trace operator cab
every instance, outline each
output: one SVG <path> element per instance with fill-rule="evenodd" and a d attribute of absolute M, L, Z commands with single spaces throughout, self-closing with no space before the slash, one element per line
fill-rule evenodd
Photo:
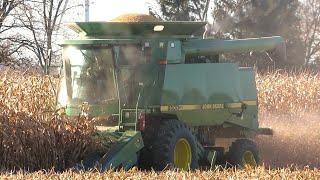
<path fill-rule="evenodd" d="M 91 110 L 90 114 L 94 116 L 98 116 L 102 114 L 107 117 L 118 113 L 119 107 L 119 93 L 121 93 L 121 106 L 131 107 L 136 104 L 138 89 L 137 87 L 142 76 L 139 69 L 150 62 L 150 52 L 142 48 L 140 44 L 135 43 L 127 44 L 117 44 L 92 45 L 78 44 L 68 44 L 64 46 L 63 55 L 63 62 L 64 68 L 61 79 L 57 102 L 58 102 L 57 107 L 65 107 L 67 115 L 74 116 L 78 115 L 80 112 L 80 106 L 84 103 L 89 104 Z"/>
<path fill-rule="evenodd" d="M 115 100 L 117 96 L 114 82 L 113 61 L 113 57 L 111 48 L 95 48 L 67 47 L 64 58 L 65 60 L 65 70 L 67 90 L 67 94 L 68 98 L 72 104 L 76 104 L 84 102 L 87 102 L 91 104 L 102 103 L 106 103 L 109 101 Z"/>

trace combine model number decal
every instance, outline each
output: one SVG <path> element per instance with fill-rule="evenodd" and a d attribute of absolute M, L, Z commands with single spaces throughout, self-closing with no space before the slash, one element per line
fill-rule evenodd
<path fill-rule="evenodd" d="M 168 110 L 166 111 L 176 111 L 184 109 L 183 108 L 183 106 L 181 105 L 171 105 L 167 106 L 167 108 Z"/>
<path fill-rule="evenodd" d="M 201 109 L 204 110 L 220 109 L 222 109 L 224 108 L 224 104 L 203 104 L 202 106 L 201 104 Z"/>
<path fill-rule="evenodd" d="M 244 101 L 241 103 L 235 103 L 217 104 L 210 104 L 192 105 L 165 105 L 160 107 L 160 110 L 163 112 L 173 111 L 188 110 L 211 110 L 229 108 L 241 108 L 243 104 L 251 106 L 255 106 L 257 105 L 256 101 Z"/>

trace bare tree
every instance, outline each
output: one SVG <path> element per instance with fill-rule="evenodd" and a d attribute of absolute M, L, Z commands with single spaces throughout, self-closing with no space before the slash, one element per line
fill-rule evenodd
<path fill-rule="evenodd" d="M 8 41 L 7 36 L 4 34 L 7 32 L 11 29 L 15 27 L 16 27 L 16 23 L 15 19 L 11 18 L 9 18 L 13 13 L 14 11 L 18 6 L 23 4 L 24 0 L 0 0 L 0 63 L 5 64 L 11 64 L 14 62 L 14 58 L 12 58 L 12 54 L 18 52 L 20 48 L 13 48 L 11 45 L 10 41 Z"/>
<path fill-rule="evenodd" d="M 23 7 L 19 10 L 24 14 L 17 17 L 21 26 L 29 33 L 22 38 L 15 39 L 11 39 L 19 44 L 23 44 L 23 46 L 35 55 L 37 61 L 44 71 L 45 74 L 49 74 L 49 68 L 59 56 L 59 51 L 60 49 L 56 42 L 56 37 L 58 34 L 60 29 L 63 16 L 66 12 L 76 6 L 68 6 L 68 0 L 42 0 L 38 1 L 32 1 L 25 3 Z"/>
<path fill-rule="evenodd" d="M 4 25 L 4 22 L 6 19 L 10 14 L 16 7 L 24 2 L 24 0 L 0 0 L 0 33 L 1 33 L 8 30 L 13 27 L 11 25 L 9 26 Z"/>
<path fill-rule="evenodd" d="M 301 5 L 300 9 L 301 21 L 300 27 L 302 32 L 302 37 L 305 49 L 306 49 L 305 60 L 305 64 L 307 65 L 311 63 L 312 61 L 319 60 L 320 56 L 320 1 L 318 0 L 305 0 Z"/>

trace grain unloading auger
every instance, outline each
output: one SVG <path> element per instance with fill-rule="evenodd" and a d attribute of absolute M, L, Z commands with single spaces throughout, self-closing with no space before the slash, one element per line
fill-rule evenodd
<path fill-rule="evenodd" d="M 252 68 L 240 68 L 235 63 L 219 63 L 219 54 L 226 53 L 276 50 L 278 57 L 285 58 L 285 48 L 283 39 L 279 37 L 269 37 L 253 39 L 229 40 L 206 39 L 192 35 L 197 31 L 201 30 L 205 23 L 201 22 L 83 22 L 69 24 L 69 27 L 80 34 L 80 38 L 75 40 L 67 40 L 63 42 L 64 75 L 62 79 L 58 99 L 59 107 L 64 107 L 67 115 L 76 117 L 80 112 L 80 107 L 83 103 L 87 104 L 89 114 L 99 120 L 99 128 L 102 129 L 95 138 L 100 138 L 101 142 L 106 148 L 87 158 L 83 163 L 87 167 L 99 166 L 102 170 L 122 167 L 126 169 L 136 165 L 143 168 L 163 169 L 168 166 L 185 169 L 228 162 L 235 165 L 258 165 L 259 157 L 256 145 L 251 139 L 259 134 L 271 134 L 272 130 L 258 127 L 258 108 L 256 86 Z"/>

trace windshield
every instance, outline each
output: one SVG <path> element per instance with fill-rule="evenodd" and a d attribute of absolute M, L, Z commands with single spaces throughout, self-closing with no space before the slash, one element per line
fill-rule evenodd
<path fill-rule="evenodd" d="M 67 89 L 67 93 L 68 99 L 72 101 L 70 102 L 76 104 L 86 102 L 93 104 L 107 103 L 107 102 L 116 98 L 116 88 L 114 74 L 113 58 L 112 49 L 108 48 L 82 49 L 74 47 L 68 47 L 64 50 L 65 68 L 65 76 Z"/>

